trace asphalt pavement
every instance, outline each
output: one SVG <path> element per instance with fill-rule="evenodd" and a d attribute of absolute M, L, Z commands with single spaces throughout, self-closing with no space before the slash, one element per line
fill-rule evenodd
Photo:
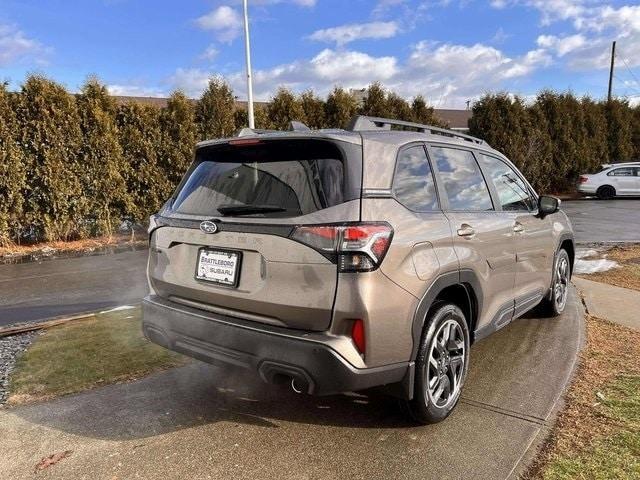
<path fill-rule="evenodd" d="M 109 386 L 37 405 L 0 409 L 0 436 L 2 443 L 0 478 L 153 479 L 317 479 L 338 478 L 361 479 L 495 479 L 515 478 L 546 433 L 558 401 L 573 370 L 581 342 L 584 312 L 573 289 L 565 314 L 557 319 L 522 318 L 475 345 L 471 351 L 471 368 L 462 399 L 452 416 L 442 423 L 423 427 L 411 425 L 398 413 L 394 399 L 374 394 L 355 394 L 326 397 L 302 396 L 265 384 L 252 375 L 215 368 L 198 362 L 131 383 Z M 44 457 L 69 450 L 71 455 L 35 476 L 34 465 Z"/>
<path fill-rule="evenodd" d="M 139 302 L 146 294 L 148 289 L 145 273 L 148 252 L 145 249 L 114 254 L 47 260 L 27 263 L 0 265 L 0 326 L 16 323 L 38 321 L 57 316 L 111 308 L 117 306 Z"/>
<path fill-rule="evenodd" d="M 577 243 L 583 244 L 627 242 L 640 242 L 640 199 L 634 198 L 624 198 L 609 200 L 587 199 L 568 201 L 563 201 L 561 205 L 562 210 L 567 214 L 573 225 Z"/>

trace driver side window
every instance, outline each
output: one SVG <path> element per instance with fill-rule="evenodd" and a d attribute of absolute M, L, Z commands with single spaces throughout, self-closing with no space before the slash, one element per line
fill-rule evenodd
<path fill-rule="evenodd" d="M 508 165 L 500 159 L 480 153 L 478 157 L 481 165 L 496 188 L 503 211 L 533 211 L 536 207 L 536 202 L 528 187 L 516 172 Z"/>

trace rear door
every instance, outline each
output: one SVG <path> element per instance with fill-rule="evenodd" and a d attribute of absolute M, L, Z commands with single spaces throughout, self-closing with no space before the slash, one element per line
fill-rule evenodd
<path fill-rule="evenodd" d="M 494 207 L 490 192 L 482 172 L 472 151 L 464 148 L 434 145 L 430 145 L 429 152 L 433 166 L 437 173 L 439 191 L 444 210 L 451 223 L 454 241 L 454 249 L 459 260 L 462 281 L 465 281 L 466 272 L 472 272 L 479 284 L 479 303 L 480 311 L 477 329 L 493 325 L 496 329 L 512 320 L 514 303 L 515 263 L 516 255 L 512 220 Z"/>
<path fill-rule="evenodd" d="M 172 199 L 157 219 L 159 227 L 152 234 L 149 267 L 150 284 L 156 294 L 178 303 L 230 316 L 279 326 L 309 330 L 325 330 L 330 324 L 337 280 L 336 260 L 290 238 L 296 225 L 351 221 L 359 221 L 362 158 L 361 145 L 337 140 L 284 138 L 280 139 L 242 139 L 197 149 L 195 161 Z"/>
<path fill-rule="evenodd" d="M 515 235 L 516 258 L 515 297 L 515 311 L 518 315 L 538 304 L 550 287 L 555 248 L 550 217 L 539 217 L 537 209 L 537 200 L 518 172 L 500 158 L 483 153 L 478 153 L 479 162 L 490 184 L 494 189 L 496 200 L 505 217 L 510 219 Z"/>
<path fill-rule="evenodd" d="M 634 192 L 631 193 L 634 195 L 640 195 L 640 167 L 634 167 L 635 177 L 635 183 Z"/>
<path fill-rule="evenodd" d="M 637 182 L 638 178 L 636 175 L 636 167 L 619 167 L 621 168 L 616 168 L 607 173 L 610 182 L 614 187 L 618 195 L 632 195 L 637 194 Z"/>

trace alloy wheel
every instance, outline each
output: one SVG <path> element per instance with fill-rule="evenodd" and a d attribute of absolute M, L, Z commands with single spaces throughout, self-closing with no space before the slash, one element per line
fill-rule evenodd
<path fill-rule="evenodd" d="M 465 365 L 465 347 L 464 334 L 460 325 L 454 319 L 447 319 L 438 329 L 433 338 L 429 351 L 429 360 L 427 371 L 426 393 L 431 402 L 438 408 L 445 408 L 456 399 L 461 389 Z"/>
<path fill-rule="evenodd" d="M 569 272 L 569 264 L 566 256 L 561 256 L 557 262 L 556 271 L 556 277 L 554 287 L 554 301 L 558 312 L 562 312 L 564 310 L 567 300 L 568 294 Z"/>

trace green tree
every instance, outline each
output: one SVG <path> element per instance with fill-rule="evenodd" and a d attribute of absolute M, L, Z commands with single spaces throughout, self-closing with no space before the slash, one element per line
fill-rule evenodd
<path fill-rule="evenodd" d="M 23 226 L 23 198 L 22 194 L 26 187 L 25 164 L 23 153 L 17 141 L 18 137 L 18 125 L 16 120 L 15 109 L 16 95 L 8 92 L 5 84 L 0 84 L 0 246 L 6 246 L 14 240 L 19 240 L 20 232 Z"/>
<path fill-rule="evenodd" d="M 581 101 L 587 135 L 586 140 L 587 144 L 588 154 L 580 163 L 581 173 L 596 172 L 602 164 L 608 163 L 609 157 L 607 136 L 608 132 L 606 112 L 604 104 L 595 101 L 585 96 Z"/>
<path fill-rule="evenodd" d="M 325 102 L 315 95 L 313 91 L 309 90 L 301 94 L 300 101 L 304 115 L 304 120 L 307 125 L 308 126 L 313 129 L 320 129 L 326 126 L 325 106 Z"/>
<path fill-rule="evenodd" d="M 126 184 L 124 176 L 128 166 L 125 162 L 119 142 L 115 118 L 117 106 L 105 87 L 96 78 L 91 78 L 83 86 L 80 94 L 76 97 L 80 119 L 80 127 L 83 133 L 80 154 L 81 163 L 84 167 L 81 174 L 82 193 L 87 203 L 87 212 L 94 222 L 91 234 L 111 234 L 130 208 Z"/>
<path fill-rule="evenodd" d="M 357 103 L 355 99 L 350 93 L 339 87 L 335 87 L 332 92 L 328 95 L 325 105 L 325 109 L 326 125 L 330 128 L 346 128 L 350 121 L 357 111 Z"/>
<path fill-rule="evenodd" d="M 446 125 L 435 115 L 433 107 L 428 106 L 423 96 L 419 95 L 414 98 L 411 105 L 412 117 L 415 122 L 428 125 L 446 127 Z"/>
<path fill-rule="evenodd" d="M 150 214 L 157 212 L 162 205 L 169 197 L 172 191 L 172 185 L 158 158 L 160 140 L 162 135 L 160 125 L 160 109 L 154 106 L 134 103 L 119 106 L 116 119 L 120 134 L 119 138 L 125 159 L 129 167 L 126 172 L 127 187 L 132 206 L 129 215 L 130 219 L 139 222 L 145 222 Z"/>
<path fill-rule="evenodd" d="M 78 112 L 74 97 L 68 94 L 63 87 L 41 76 L 34 75 L 27 78 L 22 88 L 16 111 L 20 130 L 18 137 L 25 160 L 27 183 L 23 192 L 24 202 L 24 223 L 31 229 L 26 235 L 32 240 L 65 240 L 86 233 L 85 223 L 87 200 L 82 191 L 81 172 L 85 169 L 80 160 L 82 137 Z"/>
<path fill-rule="evenodd" d="M 640 105 L 638 105 L 633 109 L 632 124 L 632 139 L 633 151 L 632 158 L 637 161 L 640 161 Z"/>
<path fill-rule="evenodd" d="M 360 110 L 361 114 L 369 116 L 389 118 L 390 114 L 390 110 L 387 101 L 387 95 L 382 85 L 378 82 L 373 82 L 367 89 L 367 94 Z"/>
<path fill-rule="evenodd" d="M 198 125 L 199 139 L 202 140 L 228 137 L 232 135 L 235 129 L 235 99 L 232 91 L 228 84 L 223 80 L 219 78 L 211 78 L 207 87 L 198 101 L 196 107 L 196 120 Z"/>
<path fill-rule="evenodd" d="M 171 94 L 166 107 L 161 111 L 160 120 L 161 134 L 160 157 L 160 164 L 162 169 L 167 174 L 168 180 L 172 188 L 176 187 L 191 163 L 193 159 L 194 150 L 198 135 L 195 119 L 195 111 L 194 102 L 187 98 L 183 92 L 176 91 Z"/>
<path fill-rule="evenodd" d="M 587 131 L 583 111 L 579 102 L 575 96 L 569 93 L 560 94 L 550 91 L 543 91 L 537 96 L 536 104 L 547 121 L 547 132 L 551 140 L 553 161 L 557 178 L 559 190 L 564 190 L 574 184 L 577 177 L 583 169 L 585 161 L 589 156 L 587 137 Z"/>
<path fill-rule="evenodd" d="M 387 107 L 390 117 L 390 118 L 407 121 L 413 121 L 414 119 L 413 111 L 406 100 L 395 93 L 392 92 L 388 94 L 386 101 Z"/>
<path fill-rule="evenodd" d="M 633 118 L 628 102 L 618 99 L 614 99 L 606 103 L 606 112 L 608 124 L 608 134 L 609 158 L 611 162 L 620 162 L 627 161 L 633 158 L 634 152 L 631 123 Z"/>
<path fill-rule="evenodd" d="M 274 128 L 278 130 L 288 130 L 290 126 L 290 122 L 294 120 L 300 121 L 304 121 L 304 112 L 301 104 L 292 92 L 284 87 L 280 87 L 267 106 L 267 115 Z"/>

